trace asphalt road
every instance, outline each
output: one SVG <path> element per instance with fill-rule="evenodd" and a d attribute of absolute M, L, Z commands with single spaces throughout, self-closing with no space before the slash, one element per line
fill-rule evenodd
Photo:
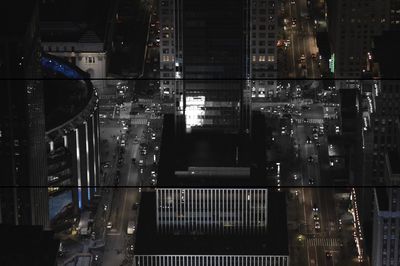
<path fill-rule="evenodd" d="M 304 221 L 305 225 L 301 230 L 305 237 L 305 249 L 308 265 L 344 265 L 341 245 L 344 241 L 341 239 L 343 235 L 352 235 L 351 229 L 345 234 L 340 234 L 338 221 L 340 217 L 338 214 L 338 205 L 335 201 L 335 192 L 332 180 L 324 174 L 328 171 L 320 171 L 329 168 L 327 141 L 326 135 L 319 137 L 320 146 L 315 145 L 315 140 L 310 144 L 305 143 L 308 136 L 312 138 L 312 128 L 320 124 L 302 123 L 294 125 L 294 133 L 295 141 L 299 144 L 300 156 L 302 162 L 301 185 L 307 187 L 300 187 L 298 198 L 301 203 L 300 220 Z M 306 116 L 318 117 L 323 116 L 321 108 L 313 105 Z M 320 228 L 316 228 L 315 214 L 318 214 Z M 309 183 L 309 179 L 315 179 L 314 185 Z M 313 206 L 317 206 L 319 210 L 317 212 L 313 211 Z M 308 161 L 311 155 L 313 158 L 313 162 Z M 333 257 L 327 257 L 326 253 L 330 253 Z"/>
<path fill-rule="evenodd" d="M 306 0 L 296 0 L 296 4 L 291 4 L 291 0 L 285 0 L 284 8 L 285 8 L 284 17 L 287 21 L 284 35 L 290 42 L 289 47 L 283 51 L 285 57 L 287 73 L 287 77 L 292 78 L 320 78 L 320 75 L 318 65 L 318 59 L 313 59 L 312 54 L 317 55 L 318 51 L 314 26 L 314 22 L 306 16 L 310 11 L 306 4 Z M 305 68 L 302 68 L 299 60 L 303 54 L 305 57 Z M 297 22 L 294 27 L 292 23 L 293 19 Z"/>

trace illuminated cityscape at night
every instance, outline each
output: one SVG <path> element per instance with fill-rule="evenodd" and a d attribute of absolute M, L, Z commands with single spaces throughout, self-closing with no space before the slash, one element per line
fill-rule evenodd
<path fill-rule="evenodd" d="M 267 266 L 400 266 L 400 88 L 400 0 L 14 0 L 2 4 L 0 40 L 0 234 L 1 238 L 0 265 L 11 266 Z"/>

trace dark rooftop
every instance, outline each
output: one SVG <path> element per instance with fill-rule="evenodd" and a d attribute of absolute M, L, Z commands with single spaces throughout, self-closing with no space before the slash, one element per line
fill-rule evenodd
<path fill-rule="evenodd" d="M 389 151 L 388 154 L 389 161 L 392 174 L 400 174 L 400 157 L 398 151 Z"/>
<path fill-rule="evenodd" d="M 14 1 L 7 1 L 7 3 L 3 3 L 1 9 L 2 9 L 2 13 L 0 17 L 0 36 L 5 36 L 10 37 L 16 35 L 25 34 L 31 22 L 33 17 L 36 4 L 36 0 L 25 1 L 18 0 Z"/>
<path fill-rule="evenodd" d="M 387 192 L 387 188 L 382 187 L 378 187 L 376 188 L 375 188 L 378 204 L 379 210 L 382 211 L 388 211 L 389 209 L 389 198 Z"/>
<path fill-rule="evenodd" d="M 71 0 L 67 1 L 61 0 L 56 0 L 54 1 L 48 1 L 45 3 L 41 3 L 40 8 L 40 22 L 58 22 L 62 23 L 69 22 L 72 24 L 78 25 L 82 28 L 89 30 L 93 30 L 102 41 L 105 34 L 107 19 L 112 6 L 115 1 L 111 0 Z M 60 39 L 63 35 L 58 35 L 56 30 L 54 32 Z"/>
<path fill-rule="evenodd" d="M 143 192 L 141 200 L 140 213 L 138 220 L 138 227 L 136 237 L 135 254 L 140 255 L 149 255 L 153 254 L 160 255 L 183 255 L 187 254 L 194 255 L 220 255 L 224 254 L 241 255 L 288 255 L 288 241 L 285 193 L 273 192 L 269 191 L 268 222 L 267 230 L 264 234 L 250 235 L 241 234 L 239 235 L 193 235 L 183 234 L 179 235 L 163 234 L 157 233 L 155 211 L 156 201 L 154 192 Z"/>
<path fill-rule="evenodd" d="M 22 226 L 0 225 L 1 245 L 2 249 L 0 253 L 0 259 L 1 265 L 20 265 L 41 266 L 45 265 L 47 266 L 56 265 L 56 258 L 59 245 L 59 241 L 55 239 L 52 231 L 43 231 L 41 226 Z"/>
<path fill-rule="evenodd" d="M 175 120 L 173 115 L 165 115 L 161 143 L 160 159 L 158 173 L 158 186 L 164 187 L 173 186 L 195 186 L 199 187 L 216 186 L 267 186 L 269 181 L 265 179 L 266 174 L 265 165 L 266 160 L 265 147 L 264 120 L 256 115 L 254 121 L 261 119 L 260 121 L 254 124 L 253 138 L 251 140 L 247 134 L 231 134 L 209 131 L 203 132 L 185 133 L 185 129 L 179 129 L 179 124 L 175 127 Z M 175 173 L 180 172 L 179 176 Z M 185 170 L 188 174 L 184 174 Z"/>
<path fill-rule="evenodd" d="M 49 55 L 44 55 L 42 58 L 42 68 L 44 80 L 43 82 L 45 103 L 46 131 L 48 131 L 66 122 L 74 117 L 86 107 L 93 93 L 93 88 L 90 82 L 82 79 L 87 78 L 87 74 L 75 66 L 60 58 Z"/>
<path fill-rule="evenodd" d="M 373 59 L 379 63 L 381 78 L 392 78 L 397 79 L 400 75 L 400 70 L 398 66 L 398 62 L 400 61 L 400 52 L 398 48 L 400 44 L 400 31 L 388 31 L 377 37 L 375 37 L 374 40 Z"/>

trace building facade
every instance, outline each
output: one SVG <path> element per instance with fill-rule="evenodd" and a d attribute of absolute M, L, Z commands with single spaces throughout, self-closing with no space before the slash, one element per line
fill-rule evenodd
<path fill-rule="evenodd" d="M 42 46 L 43 51 L 56 56 L 62 58 L 75 65 L 82 70 L 89 74 L 94 86 L 99 92 L 100 95 L 106 87 L 106 81 L 105 79 L 107 75 L 106 69 L 107 65 L 107 54 L 104 46 L 104 42 L 100 40 L 95 32 L 81 27 L 72 22 L 41 22 Z"/>
<path fill-rule="evenodd" d="M 400 262 L 400 244 L 398 236 L 400 233 L 400 208 L 399 204 L 400 200 L 400 192 L 398 188 L 394 188 L 391 186 L 398 186 L 400 179 L 400 170 L 398 166 L 399 159 L 398 152 L 391 152 L 386 154 L 385 159 L 385 183 L 388 187 L 374 189 L 374 204 L 373 231 L 372 264 L 377 266 L 392 265 L 398 265 Z"/>
<path fill-rule="evenodd" d="M 251 12 L 250 19 L 251 23 L 250 46 L 249 57 L 251 62 L 250 65 L 250 77 L 252 78 L 251 93 L 252 101 L 262 102 L 276 95 L 277 79 L 277 33 L 278 29 L 277 20 L 277 7 L 279 3 L 274 0 L 251 0 Z"/>
<path fill-rule="evenodd" d="M 237 265 L 260 266 L 271 266 L 275 265 L 284 266 L 289 266 L 289 261 L 287 256 L 245 256 L 223 255 L 204 256 L 198 255 L 172 255 L 168 256 L 152 255 L 140 255 L 134 257 L 134 261 L 133 265 L 156 266 L 190 265 L 209 266 L 228 265 L 226 266 Z"/>
<path fill-rule="evenodd" d="M 400 11 L 399 0 L 374 0 L 370 1 L 358 0 L 353 1 L 339 0 L 327 0 L 328 14 L 328 26 L 329 30 L 332 55 L 334 62 L 334 75 L 336 78 L 351 79 L 357 79 L 361 77 L 363 72 L 366 68 L 367 54 L 371 49 L 372 41 L 375 36 L 381 35 L 384 30 L 398 29 L 400 21 L 399 19 Z"/>
<path fill-rule="evenodd" d="M 276 88 L 277 67 L 276 58 L 277 24 L 276 11 L 277 5 L 275 0 L 250 0 L 236 1 L 234 6 L 231 2 L 226 5 L 222 2 L 197 2 L 189 0 L 162 0 L 160 4 L 160 24 L 161 28 L 160 37 L 160 92 L 163 97 L 174 99 L 179 103 L 183 94 L 183 82 L 179 79 L 191 79 L 195 73 L 197 78 L 212 79 L 248 80 L 248 83 L 239 83 L 245 100 L 250 103 L 251 99 L 264 101 L 275 94 Z M 220 48 L 200 41 L 205 38 L 214 43 L 219 43 Z M 243 34 L 235 36 L 231 30 L 242 28 Z M 231 68 L 233 64 L 244 67 L 234 70 L 228 70 L 227 65 Z M 195 58 L 189 58 L 190 51 L 197 51 Z M 233 46 L 240 46 L 240 50 L 228 50 Z M 215 11 L 215 18 L 210 20 L 210 14 Z M 215 74 L 222 71 L 231 73 L 219 75 Z M 208 33 L 211 30 L 219 33 L 214 35 Z M 198 66 L 191 67 L 193 63 Z"/>
<path fill-rule="evenodd" d="M 10 3 L 4 11 L 6 15 L 2 16 L 1 25 L 5 27 L 0 34 L 0 71 L 2 94 L 0 102 L 0 154 L 2 169 L 0 200 L 0 223 L 19 225 L 40 225 L 47 229 L 49 225 L 48 209 L 47 178 L 45 139 L 44 95 L 40 67 L 40 37 L 38 25 L 38 6 L 33 1 L 22 8 L 16 3 Z M 18 23 L 14 23 L 15 19 L 7 14 L 14 14 L 17 8 L 20 12 L 21 17 Z"/>
<path fill-rule="evenodd" d="M 89 80 L 86 73 L 67 61 L 46 54 L 41 60 L 43 72 L 50 78 L 62 77 L 62 80 L 46 80 L 44 84 L 46 91 L 46 105 L 49 110 L 46 113 L 46 124 L 47 160 L 48 174 L 49 212 L 51 224 L 56 226 L 63 221 L 63 217 L 69 217 L 79 214 L 79 210 L 88 206 L 95 193 L 100 177 L 99 136 L 98 97 L 97 92 Z"/>
<path fill-rule="evenodd" d="M 268 218 L 268 193 L 267 189 L 224 189 L 220 188 L 208 189 L 195 189 L 197 188 L 177 189 L 160 188 L 156 190 L 157 204 L 157 229 L 163 232 L 171 232 L 175 231 L 186 232 L 195 232 L 202 234 L 206 232 L 219 234 L 230 233 L 259 233 L 266 230 Z"/>

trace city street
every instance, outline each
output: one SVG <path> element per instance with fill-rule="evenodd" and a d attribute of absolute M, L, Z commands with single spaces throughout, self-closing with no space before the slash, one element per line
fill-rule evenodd
<path fill-rule="evenodd" d="M 283 15 L 285 28 L 284 29 L 283 36 L 288 44 L 288 47 L 282 48 L 283 58 L 283 62 L 279 62 L 284 67 L 280 73 L 281 77 L 296 78 L 320 78 L 318 50 L 316 39 L 315 24 L 311 19 L 309 7 L 307 7 L 307 0 L 296 0 L 294 5 L 291 0 L 284 0 L 284 10 Z"/>

